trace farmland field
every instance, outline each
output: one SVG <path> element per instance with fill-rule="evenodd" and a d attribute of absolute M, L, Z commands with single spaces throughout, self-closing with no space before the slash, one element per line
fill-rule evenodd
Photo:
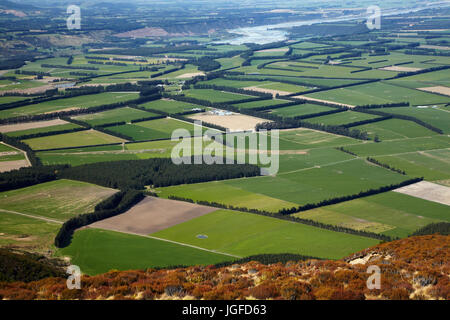
<path fill-rule="evenodd" d="M 364 113 L 349 111 L 345 111 L 347 112 L 342 112 L 334 114 L 317 117 L 306 119 L 307 122 L 320 124 L 337 126 L 338 125 L 343 125 L 352 123 L 366 120 L 378 118 L 378 116 Z"/>
<path fill-rule="evenodd" d="M 59 224 L 54 223 L 6 212 L 0 208 L 0 246 L 13 245 L 23 249 L 34 250 L 40 252 L 52 249 L 55 237 L 60 228 Z"/>
<path fill-rule="evenodd" d="M 165 267 L 181 265 L 207 265 L 235 259 L 229 256 L 197 249 L 172 243 L 134 235 L 96 229 L 87 229 L 76 232 L 72 243 L 70 246 L 58 251 L 58 255 L 72 257 L 71 262 L 81 267 L 84 273 L 92 275 L 106 272 L 113 269 L 120 270 L 141 269 L 145 269 L 153 267 Z"/>
<path fill-rule="evenodd" d="M 190 244 L 213 250 L 244 256 L 267 253 L 294 253 L 319 257 L 338 258 L 346 255 L 359 247 L 369 246 L 376 243 L 376 240 L 320 229 L 302 224 L 289 222 L 268 217 L 234 211 L 220 210 L 151 235 L 158 237 Z M 198 234 L 207 235 L 208 239 L 197 239 Z"/>
<path fill-rule="evenodd" d="M 174 130 L 180 129 L 184 129 L 189 131 L 191 135 L 194 135 L 195 127 L 196 125 L 168 118 L 163 119 L 153 120 L 148 121 L 111 127 L 107 127 L 110 131 L 120 133 L 132 138 L 134 141 L 145 140 L 170 139 Z M 201 130 L 205 130 L 203 127 Z"/>
<path fill-rule="evenodd" d="M 82 146 L 93 145 L 108 144 L 119 143 L 126 140 L 119 138 L 98 131 L 92 130 L 85 130 L 87 131 L 82 131 L 51 136 L 47 137 L 43 137 L 35 138 L 24 140 L 24 142 L 30 146 L 33 150 L 39 150 L 57 148 L 77 147 Z"/>
<path fill-rule="evenodd" d="M 102 105 L 127 101 L 137 99 L 139 95 L 136 93 L 117 93 L 109 92 L 103 93 L 70 98 L 54 100 L 26 106 L 0 111 L 0 119 L 10 118 L 27 115 L 33 115 L 68 110 L 89 108 Z"/>
<path fill-rule="evenodd" d="M 310 219 L 324 223 L 338 225 L 355 229 L 370 231 L 398 237 L 405 237 L 420 228 L 431 223 L 441 221 L 450 221 L 448 206 L 393 192 L 389 192 L 383 194 L 377 195 L 317 209 L 306 212 L 295 214 L 295 216 L 306 219 Z"/>
<path fill-rule="evenodd" d="M 424 92 L 417 90 L 396 86 L 381 82 L 373 83 L 350 87 L 351 88 L 343 88 L 316 93 L 308 94 L 305 96 L 331 101 L 353 105 L 382 104 L 390 103 L 409 102 L 413 105 L 442 104 L 448 102 L 448 98 L 443 96 Z"/>
<path fill-rule="evenodd" d="M 394 173 L 382 168 L 370 165 L 359 159 L 341 160 L 337 164 L 331 163 L 313 168 L 299 169 L 282 173 L 275 177 L 264 177 L 237 179 L 218 182 L 211 182 L 181 186 L 168 187 L 159 189 L 161 196 L 166 197 L 172 195 L 201 200 L 217 202 L 228 205 L 236 204 L 235 195 L 240 192 L 266 196 L 302 205 L 341 196 L 354 194 L 361 191 L 401 182 L 407 180 L 404 176 Z M 239 206 L 251 208 L 261 207 L 260 203 L 256 203 L 243 201 Z M 223 187 L 225 191 L 218 194 L 213 191 Z M 333 185 L 329 183 L 330 179 L 334 181 Z"/>
<path fill-rule="evenodd" d="M 307 115 L 334 110 L 333 108 L 321 105 L 310 104 L 309 103 L 305 104 L 304 104 L 286 107 L 274 109 L 269 111 L 270 113 L 283 117 L 294 117 Z"/>
<path fill-rule="evenodd" d="M 436 108 L 432 108 L 404 107 L 398 107 L 394 108 L 385 108 L 379 109 L 380 111 L 393 114 L 404 115 L 414 117 L 440 129 L 446 134 L 450 133 L 450 112 Z"/>
<path fill-rule="evenodd" d="M 230 102 L 246 99 L 252 98 L 252 96 L 232 93 L 215 90 L 209 89 L 192 89 L 183 93 L 186 95 L 186 96 L 202 100 L 206 100 L 208 101 L 221 103 L 222 102 L 227 102 L 232 103 Z"/>
<path fill-rule="evenodd" d="M 110 196 L 116 192 L 115 190 L 94 185 L 82 182 L 67 180 L 59 180 L 40 184 L 25 188 L 0 193 L 2 200 L 0 206 L 0 210 L 13 211 L 21 213 L 50 218 L 60 221 L 64 221 L 76 215 L 92 212 L 96 204 Z"/>
<path fill-rule="evenodd" d="M 121 121 L 129 122 L 133 120 L 155 117 L 160 116 L 157 114 L 127 107 L 123 108 L 115 109 L 98 113 L 91 114 L 74 117 L 75 120 L 83 121 L 93 126 L 104 125 L 110 123 L 115 123 Z"/>
<path fill-rule="evenodd" d="M 156 100 L 158 101 L 153 101 L 143 104 L 140 105 L 140 107 L 162 111 L 171 114 L 181 113 L 183 112 L 190 111 L 193 109 L 198 108 L 200 107 L 189 103 L 172 100 Z"/>
<path fill-rule="evenodd" d="M 367 132 L 371 138 L 377 136 L 382 140 L 389 140 L 407 138 L 414 138 L 424 136 L 429 136 L 436 135 L 437 133 L 415 123 L 415 122 L 397 119 L 391 119 L 383 121 L 354 127 L 352 128 L 357 129 Z"/>

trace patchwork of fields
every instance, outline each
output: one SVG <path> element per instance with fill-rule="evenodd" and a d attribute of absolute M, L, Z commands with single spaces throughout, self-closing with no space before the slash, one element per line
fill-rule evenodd
<path fill-rule="evenodd" d="M 339 259 L 385 240 L 406 237 L 431 223 L 450 222 L 450 210 L 446 199 L 450 184 L 450 79 L 448 73 L 450 57 L 428 42 L 446 39 L 445 34 L 416 32 L 404 37 L 384 31 L 305 40 L 292 33 L 290 40 L 265 46 L 212 44 L 210 37 L 169 37 L 173 43 L 147 41 L 136 55 L 119 54 L 121 47 L 106 52 L 88 45 L 69 58 L 59 54 L 52 58 L 36 59 L 14 70 L 5 71 L 0 82 L 0 117 L 0 197 L 0 245 L 42 253 L 48 256 L 62 258 L 81 267 L 84 274 L 96 274 L 108 271 L 184 265 L 208 265 L 260 254 L 297 254 L 330 259 Z M 253 131 L 238 134 L 242 146 L 228 155 L 234 159 L 241 155 L 247 165 L 255 157 L 258 171 L 269 166 L 256 156 L 270 155 L 278 170 L 270 176 L 247 175 L 240 171 L 231 178 L 219 172 L 215 178 L 208 177 L 209 168 L 182 170 L 166 175 L 167 162 L 178 142 L 170 139 L 177 128 L 187 132 L 187 149 L 173 157 L 204 154 L 196 146 L 200 146 L 218 157 L 231 149 L 231 131 Z M 63 223 L 82 214 L 120 207 L 119 191 L 131 191 L 121 185 L 130 178 L 146 181 L 137 188 L 146 198 L 121 211 L 75 231 L 68 244 L 60 247 L 55 238 Z M 279 150 L 261 151 L 248 147 L 252 138 L 258 138 L 259 148 L 273 133 L 255 132 L 264 128 L 279 129 Z M 121 169 L 86 183 L 101 171 L 115 166 L 118 161 L 131 174 L 124 177 Z M 64 170 L 84 170 L 90 164 L 96 164 L 95 170 L 62 180 Z M 195 135 L 208 130 L 222 136 L 223 142 Z M 204 121 L 201 128 L 194 120 Z M 44 96 L 42 88 L 51 90 Z M 13 171 L 23 166 L 32 168 Z"/>

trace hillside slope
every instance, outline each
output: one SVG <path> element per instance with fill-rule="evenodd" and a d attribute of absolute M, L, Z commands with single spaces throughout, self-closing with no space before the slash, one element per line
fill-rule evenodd
<path fill-rule="evenodd" d="M 66 278 L 48 278 L 40 281 L 27 283 L 0 283 L 0 298 L 5 299 L 256 299 L 450 299 L 450 236 L 429 235 L 408 238 L 380 245 L 370 248 L 339 261 L 329 261 L 313 260 L 266 265 L 256 262 L 237 264 L 226 267 L 193 267 L 170 270 L 155 270 L 118 272 L 114 271 L 94 277 L 82 277 L 82 290 L 66 290 Z M 369 265 L 378 265 L 381 270 L 381 290 L 369 290 L 365 284 L 369 276 L 367 269 Z"/>

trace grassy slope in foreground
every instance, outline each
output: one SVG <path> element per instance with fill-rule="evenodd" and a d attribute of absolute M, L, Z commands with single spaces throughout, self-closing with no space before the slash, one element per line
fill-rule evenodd
<path fill-rule="evenodd" d="M 151 235 L 163 238 L 241 256 L 245 256 L 268 253 L 293 253 L 311 256 L 336 259 L 370 246 L 377 244 L 377 240 L 327 230 L 301 224 L 253 214 L 226 210 L 219 210 L 214 212 L 156 233 Z M 208 239 L 197 239 L 198 234 L 208 236 Z"/>
<path fill-rule="evenodd" d="M 196 265 L 200 264 L 207 265 L 225 261 L 233 260 L 232 257 L 205 251 L 189 247 L 158 240 L 132 235 L 109 231 L 94 229 L 85 229 L 76 232 L 71 245 L 63 249 L 59 250 L 58 255 L 69 256 L 72 258 L 71 262 L 79 266 L 83 273 L 92 275 L 106 272 L 113 269 L 123 270 L 138 269 L 144 269 L 154 267 L 166 267 L 180 265 Z"/>

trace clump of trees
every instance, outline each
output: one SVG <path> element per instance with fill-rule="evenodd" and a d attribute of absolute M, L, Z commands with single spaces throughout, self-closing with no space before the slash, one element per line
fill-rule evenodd
<path fill-rule="evenodd" d="M 175 165 L 171 159 L 160 159 L 116 161 L 114 162 L 89 164 L 68 168 L 59 173 L 59 177 L 64 178 L 78 180 L 92 183 L 112 188 L 141 190 L 150 185 L 157 187 L 163 187 L 173 185 L 204 182 L 209 181 L 256 176 L 260 175 L 260 170 L 258 166 L 243 164 L 225 165 L 187 164 Z"/>
<path fill-rule="evenodd" d="M 411 236 L 419 236 L 435 234 L 448 235 L 450 235 L 450 223 L 446 222 L 439 222 L 437 223 L 432 223 L 425 226 L 417 230 L 413 233 L 412 232 Z"/>

